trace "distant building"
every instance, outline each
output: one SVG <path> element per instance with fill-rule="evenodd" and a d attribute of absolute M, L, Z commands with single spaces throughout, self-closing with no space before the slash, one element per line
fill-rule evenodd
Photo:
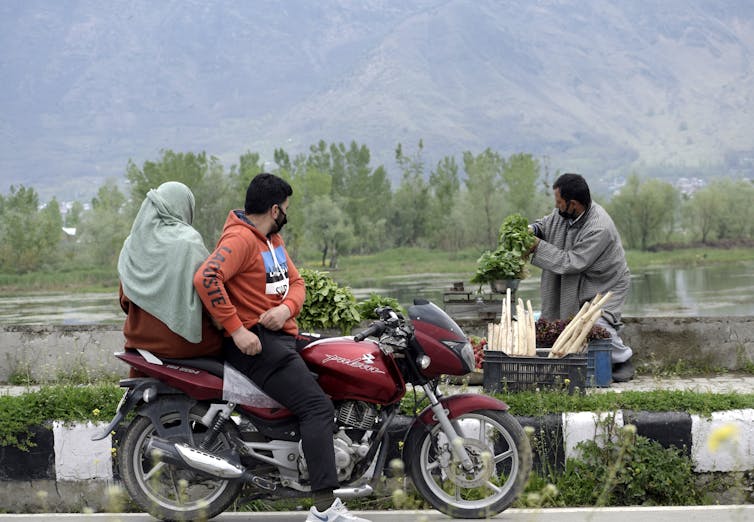
<path fill-rule="evenodd" d="M 674 186 L 681 194 L 685 196 L 689 196 L 705 186 L 706 182 L 702 179 L 694 177 L 689 178 L 681 177 L 674 182 Z"/>

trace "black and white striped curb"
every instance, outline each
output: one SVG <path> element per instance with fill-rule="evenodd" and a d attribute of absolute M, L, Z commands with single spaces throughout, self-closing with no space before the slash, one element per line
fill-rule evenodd
<path fill-rule="evenodd" d="M 637 434 L 655 440 L 665 447 L 674 446 L 684 450 L 692 460 L 696 472 L 728 472 L 754 470 L 754 408 L 717 412 L 704 416 L 679 412 L 638 412 L 623 410 L 608 414 L 581 412 L 539 417 L 516 417 L 523 426 L 533 427 L 535 458 L 544 458 L 555 465 L 562 465 L 566 459 L 578 456 L 577 444 L 587 440 L 604 440 L 606 426 L 612 426 L 612 433 L 626 424 L 635 425 Z M 114 478 L 112 437 L 94 443 L 90 437 L 102 428 L 102 423 L 69 423 L 53 422 L 51 426 L 38 426 L 33 429 L 35 446 L 26 451 L 10 446 L 0 447 L 0 481 L 24 481 L 46 479 L 61 481 L 110 480 Z M 399 440 L 408 423 L 406 418 L 393 432 L 393 440 Z M 543 456 L 542 449 L 548 454 Z"/>

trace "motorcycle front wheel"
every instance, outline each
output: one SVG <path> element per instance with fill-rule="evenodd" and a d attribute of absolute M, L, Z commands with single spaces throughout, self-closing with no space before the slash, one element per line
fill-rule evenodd
<path fill-rule="evenodd" d="M 215 478 L 187 469 L 156 461 L 146 451 L 151 437 L 158 433 L 150 418 L 138 415 L 126 430 L 118 450 L 118 461 L 121 477 L 129 494 L 139 507 L 158 519 L 166 521 L 186 521 L 211 519 L 226 510 L 238 496 L 242 486 L 240 481 Z M 189 411 L 188 420 L 193 444 L 198 445 L 205 437 L 209 428 L 200 422 L 207 408 L 197 404 Z M 219 436 L 209 451 L 215 454 L 230 449 L 229 432 L 237 429 L 232 422 L 227 422 Z M 163 430 L 183 431 L 180 427 L 182 415 L 178 412 L 168 412 L 159 417 Z"/>
<path fill-rule="evenodd" d="M 404 451 L 408 474 L 419 494 L 436 509 L 453 518 L 490 518 L 508 508 L 524 489 L 532 466 L 532 457 L 530 443 L 520 424 L 507 411 L 479 410 L 462 415 L 451 420 L 461 437 L 455 441 L 448 440 L 438 424 L 429 428 L 415 427 L 408 436 Z M 473 469 L 466 470 L 454 459 L 451 444 L 463 447 L 473 463 Z"/>

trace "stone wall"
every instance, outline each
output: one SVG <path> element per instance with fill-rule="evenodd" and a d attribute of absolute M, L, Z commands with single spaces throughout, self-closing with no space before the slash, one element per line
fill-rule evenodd
<path fill-rule="evenodd" d="M 12 325 L 0 328 L 0 383 L 17 382 L 35 382 L 40 383 L 64 380 L 70 378 L 82 383 L 81 377 L 126 376 L 128 372 L 127 366 L 112 355 L 116 352 L 123 350 L 124 338 L 119 326 L 81 325 L 40 326 Z"/>
<path fill-rule="evenodd" d="M 82 377 L 123 376 L 127 374 L 127 366 L 114 357 L 113 353 L 123 350 L 123 337 L 119 327 L 91 325 L 35 326 L 17 325 L 0 327 L 0 383 L 17 382 L 48 382 L 71 379 L 81 383 Z M 636 363 L 672 366 L 681 361 L 691 366 L 702 368 L 722 368 L 733 370 L 750 367 L 754 361 L 754 317 L 698 317 L 692 318 L 658 317 L 625 318 L 625 327 L 622 333 L 625 342 L 634 348 Z M 486 336 L 486 321 L 463 320 L 458 322 L 468 334 Z"/>

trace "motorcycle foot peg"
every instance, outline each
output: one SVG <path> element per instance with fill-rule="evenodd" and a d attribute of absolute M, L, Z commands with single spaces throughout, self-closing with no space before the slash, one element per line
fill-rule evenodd
<path fill-rule="evenodd" d="M 260 488 L 270 491 L 274 491 L 277 487 L 275 483 L 264 478 L 253 474 L 248 471 L 245 471 L 242 477 L 245 482 L 249 482 Z"/>

